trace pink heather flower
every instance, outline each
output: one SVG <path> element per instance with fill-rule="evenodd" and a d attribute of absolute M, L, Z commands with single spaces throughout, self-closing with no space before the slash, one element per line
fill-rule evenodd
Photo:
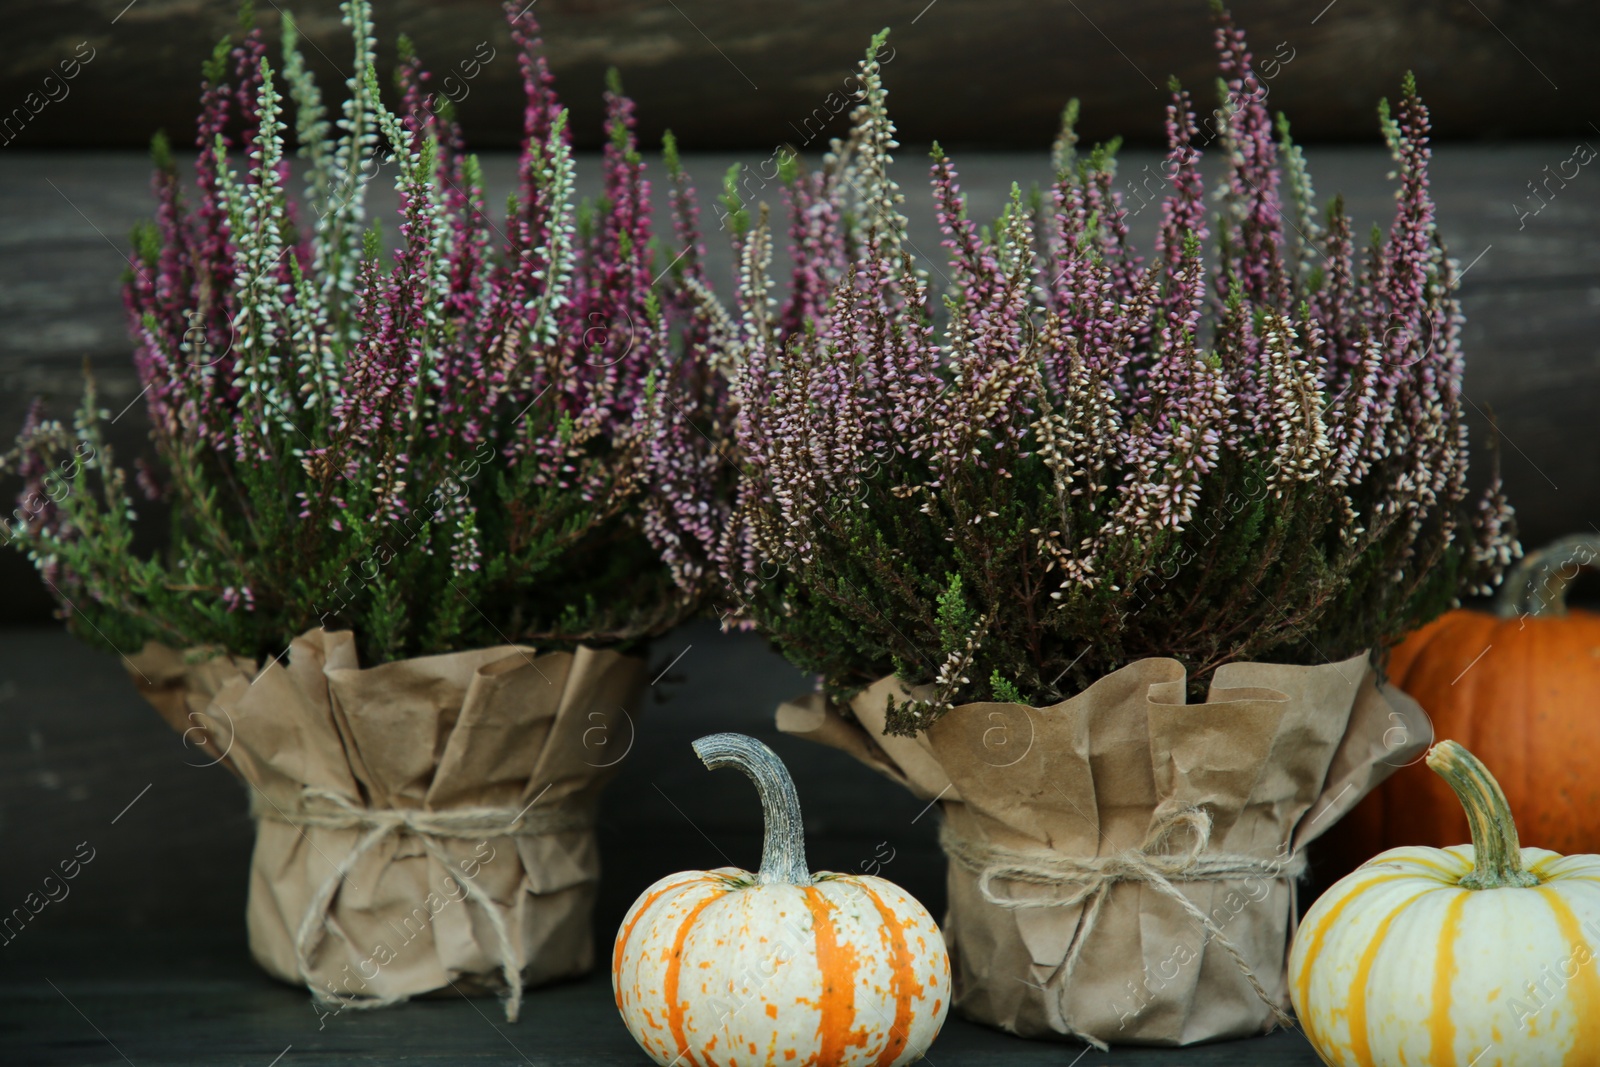
<path fill-rule="evenodd" d="M 223 589 L 222 599 L 227 609 L 230 613 L 241 610 L 252 613 L 255 609 L 255 602 L 253 594 L 248 586 L 238 587 L 228 586 Z"/>
<path fill-rule="evenodd" d="M 580 220 L 567 112 L 556 97 L 530 4 L 505 5 L 526 102 L 516 190 L 503 221 L 490 215 L 480 169 L 420 57 L 403 41 L 390 103 L 376 75 L 369 0 L 350 0 L 343 5 L 356 59 L 343 103 L 326 106 L 285 16 L 281 65 L 269 61 L 264 34 L 251 27 L 215 53 L 202 85 L 195 186 L 186 192 L 164 143 L 157 142 L 156 219 L 138 235 L 124 296 L 140 376 L 184 557 L 129 566 L 122 474 L 106 460 L 95 496 L 33 518 L 27 546 L 54 575 L 61 552 L 94 565 L 82 578 L 124 635 L 163 626 L 163 638 L 280 647 L 283 634 L 327 618 L 328 606 L 301 596 L 358 572 L 367 586 L 342 596 L 339 616 L 378 657 L 465 640 L 469 632 L 557 641 L 631 639 L 658 632 L 697 608 L 712 578 L 709 557 L 725 526 L 732 478 L 715 442 L 727 437 L 731 393 L 715 364 L 723 355 L 698 293 L 705 291 L 694 194 L 674 157 L 671 193 L 680 258 L 658 260 L 647 171 L 636 140 L 634 107 L 614 78 L 605 97 L 604 198 Z M 378 228 L 366 213 L 368 185 L 393 182 L 399 211 Z M 35 421 L 25 428 L 28 472 L 63 441 Z M 305 161 L 306 211 L 289 190 L 291 131 Z M 217 600 L 238 623 L 215 633 Z M 459 611 L 464 596 L 500 617 Z M 378 552 L 406 554 L 407 563 L 372 562 Z M 156 481 L 140 469 L 138 483 L 156 495 Z M 68 522 L 74 514 L 93 520 L 85 533 Z M 569 608 L 594 617 L 571 624 Z"/>
<path fill-rule="evenodd" d="M 968 567 L 987 582 L 1013 550 L 1047 562 L 1057 604 L 1095 605 L 1107 615 L 1242 482 L 1261 477 L 1266 495 L 1306 509 L 1330 552 L 1384 551 L 1393 560 L 1436 560 L 1460 532 L 1470 572 L 1490 581 L 1515 548 L 1498 482 L 1467 524 L 1466 439 L 1461 414 L 1461 321 L 1452 266 L 1439 245 L 1428 181 L 1428 117 L 1410 78 L 1387 130 L 1401 175 L 1397 209 L 1389 234 L 1358 271 L 1347 218 L 1336 200 L 1325 224 L 1309 217 L 1310 179 L 1283 123 L 1278 139 L 1243 35 L 1223 12 L 1216 36 L 1225 96 L 1216 114 L 1224 160 L 1215 225 L 1210 222 L 1193 101 L 1174 83 L 1167 115 L 1166 193 L 1151 264 L 1131 246 L 1109 149 L 1077 150 L 1073 107 L 1055 151 L 1056 181 L 1035 208 L 1018 194 L 988 229 L 968 217 L 955 166 L 935 144 L 930 186 L 948 262 L 936 282 L 910 252 L 886 165 L 896 145 L 876 64 L 868 53 L 854 128 L 815 173 L 793 175 L 786 196 L 795 269 L 783 300 L 766 274 L 772 240 L 763 214 L 735 237 L 740 277 L 733 310 L 709 306 L 712 334 L 736 359 L 734 440 L 744 469 L 732 518 L 714 556 L 734 603 L 724 621 L 755 618 L 808 663 L 846 660 L 857 653 L 808 646 L 823 618 L 842 636 L 876 634 L 913 670 L 897 631 L 927 635 L 923 577 L 884 578 L 902 565 Z M 1043 464 L 1048 487 L 1006 485 L 1033 459 Z M 1302 219 L 1291 247 L 1281 193 L 1286 181 Z M 1044 502 L 1024 517 L 999 511 L 1037 491 Z M 895 507 L 907 499 L 930 524 L 917 529 Z M 942 563 L 919 537 L 959 547 Z M 972 532 L 1000 519 L 1012 523 L 986 540 Z M 884 582 L 866 593 L 846 587 L 858 580 Z M 1003 615 L 1027 604 L 987 604 Z"/>

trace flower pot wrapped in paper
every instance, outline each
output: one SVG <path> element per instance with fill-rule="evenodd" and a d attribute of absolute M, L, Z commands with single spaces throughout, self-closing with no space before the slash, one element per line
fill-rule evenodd
<path fill-rule="evenodd" d="M 1514 550 L 1497 480 L 1475 501 L 1467 489 L 1455 268 L 1437 243 L 1426 179 L 1427 116 L 1409 78 L 1398 111 L 1383 113 L 1402 183 L 1394 227 L 1359 268 L 1341 207 L 1320 217 L 1285 123 L 1275 139 L 1242 37 L 1224 17 L 1218 33 L 1227 98 L 1214 117 L 1224 161 L 1219 217 L 1210 220 L 1197 164 L 1205 143 L 1186 93 L 1174 84 L 1158 246 L 1147 264 L 1130 249 L 1109 147 L 1078 153 L 1069 108 L 1051 191 L 1030 201 L 1019 192 L 989 229 L 968 220 L 952 163 L 935 147 L 931 184 L 950 263 L 918 262 L 886 166 L 895 143 L 872 50 L 852 136 L 813 174 L 790 167 L 797 269 L 787 306 L 766 313 L 768 232 L 735 213 L 746 294 L 735 340 L 742 486 L 720 554 L 729 622 L 752 622 L 821 683 L 813 702 L 781 713 L 784 727 L 842 747 L 944 806 L 958 1011 L 1019 1033 L 1072 1035 L 1095 1042 L 1178 1044 L 1263 1031 L 1282 1018 L 1284 955 L 1302 849 L 1425 738 L 1416 707 L 1378 687 L 1368 654 L 1445 608 L 1465 589 L 1491 585 Z"/>
<path fill-rule="evenodd" d="M 307 984 L 327 1006 L 374 1006 L 446 987 L 504 989 L 514 1018 L 522 984 L 582 972 L 593 962 L 588 919 L 598 866 L 592 820 L 597 789 L 631 744 L 646 641 L 699 609 L 708 572 L 700 518 L 719 462 L 691 424 L 719 394 L 705 386 L 703 327 L 683 303 L 700 270 L 692 198 L 669 150 L 683 254 L 665 271 L 655 259 L 630 101 L 608 92 L 604 205 L 577 224 L 565 111 L 556 103 L 527 10 L 507 9 L 528 94 L 527 141 L 508 218 L 491 220 L 476 159 L 463 153 L 448 103 L 426 91 L 426 75 L 402 42 L 398 114 L 381 102 L 366 4 L 345 5 L 357 47 L 336 132 L 285 20 L 282 65 L 269 63 L 259 30 L 223 44 L 207 67 L 194 193 L 181 197 L 178 166 L 158 143 L 157 221 L 138 233 L 126 291 L 157 463 L 140 466 L 139 485 L 171 507 L 170 547 L 151 558 L 136 552 L 128 477 L 109 454 L 92 385 L 72 430 L 34 414 L 12 456 L 39 506 L 6 536 L 32 555 L 78 634 L 124 654 L 132 677 L 178 731 L 246 782 L 259 828 L 248 909 L 252 951 L 271 973 Z M 392 253 L 364 222 L 364 189 L 384 169 L 399 191 L 399 239 Z M 285 98 L 292 97 L 310 203 L 287 191 Z"/>
<path fill-rule="evenodd" d="M 268 973 L 310 987 L 329 1011 L 384 1006 L 433 989 L 507 990 L 507 1015 L 516 1017 L 522 986 L 587 972 L 594 963 L 590 920 L 600 865 L 593 824 L 598 793 L 630 743 L 645 669 L 641 658 L 610 650 L 543 653 L 514 645 L 405 659 L 361 670 L 352 635 L 313 629 L 291 642 L 288 657 L 262 667 L 242 657 L 199 658 L 153 643 L 128 661 L 140 689 L 166 719 L 245 781 L 257 827 L 246 919 L 252 955 Z"/>
<path fill-rule="evenodd" d="M 1396 734 L 1395 722 L 1418 722 L 1421 713 L 1404 694 L 1379 686 L 1365 655 L 1315 668 L 1262 663 L 1225 664 L 1215 671 L 1203 701 L 1187 701 L 1185 669 L 1175 660 L 1146 657 L 1107 675 L 1073 697 L 1044 709 L 994 701 L 954 706 L 914 739 L 884 732 L 888 703 L 928 698 L 889 678 L 863 691 L 841 710 L 819 694 L 779 709 L 779 729 L 838 747 L 943 808 L 941 843 L 950 859 L 946 935 L 952 942 L 960 1009 L 972 1018 L 1024 1035 L 1066 1034 L 1092 1041 L 1177 1045 L 1261 1033 L 1282 1019 L 1288 1000 L 1283 967 L 1306 845 L 1427 741 L 1423 733 Z"/>

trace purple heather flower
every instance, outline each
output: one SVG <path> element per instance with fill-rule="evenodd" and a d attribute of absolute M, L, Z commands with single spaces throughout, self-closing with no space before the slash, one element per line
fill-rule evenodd
<path fill-rule="evenodd" d="M 1206 489 L 1219 470 L 1261 467 L 1269 494 L 1328 492 L 1328 532 L 1353 551 L 1394 529 L 1406 545 L 1428 527 L 1448 539 L 1466 499 L 1459 309 L 1453 295 L 1455 270 L 1439 246 L 1427 180 L 1428 118 L 1409 77 L 1394 120 L 1383 120 L 1401 171 L 1397 212 L 1388 236 L 1356 271 L 1348 221 L 1336 202 L 1326 225 L 1307 219 L 1292 250 L 1285 243 L 1284 172 L 1298 212 L 1309 210 L 1310 179 L 1284 125 L 1279 143 L 1243 35 L 1223 13 L 1216 37 L 1225 97 L 1216 115 L 1225 159 L 1215 226 L 1209 221 L 1191 98 L 1175 84 L 1167 114 L 1167 184 L 1152 264 L 1132 249 L 1108 151 L 1077 152 L 1072 107 L 1055 153 L 1057 176 L 1040 211 L 1025 211 L 1019 194 L 987 231 L 968 218 L 954 164 L 935 146 L 930 188 L 949 263 L 938 289 L 908 252 L 886 164 L 896 147 L 875 62 L 865 61 L 855 128 L 818 171 L 793 180 L 787 198 L 795 270 L 784 309 L 774 320 L 765 217 L 736 239 L 741 270 L 735 310 L 712 309 L 724 347 L 737 355 L 735 439 L 745 468 L 732 521 L 716 555 L 727 588 L 744 597 L 781 569 L 807 594 L 827 604 L 835 593 L 806 579 L 849 570 L 861 549 L 843 515 L 879 493 L 915 500 L 950 542 L 997 515 L 982 496 L 1031 455 L 1043 461 L 1055 495 L 1028 536 L 1061 584 L 1056 599 L 1144 576 L 1161 547 L 1196 524 Z M 1487 574 L 1510 553 L 1509 514 L 1495 487 L 1476 517 L 1472 561 Z M 849 229 L 827 204 L 850 205 Z M 789 641 L 800 639 L 779 620 L 768 620 Z M 1219 254 L 1205 251 L 1214 228 Z"/>
<path fill-rule="evenodd" d="M 488 214 L 481 172 L 419 58 L 404 44 L 396 71 L 398 114 L 382 103 L 367 0 L 346 2 L 357 60 L 335 123 L 298 50 L 298 31 L 286 16 L 281 71 L 268 61 L 263 33 L 253 27 L 213 57 L 202 89 L 195 188 L 186 196 L 171 156 L 158 142 L 154 223 L 139 235 L 125 294 L 139 375 L 186 554 L 171 585 L 211 590 L 231 615 L 258 615 L 252 625 L 296 627 L 326 614 L 326 606 L 294 604 L 277 567 L 287 553 L 311 571 L 369 558 L 377 546 L 412 543 L 456 581 L 504 605 L 538 595 L 538 581 L 609 581 L 610 551 L 655 553 L 664 582 L 627 579 L 655 603 L 613 604 L 613 589 L 593 590 L 621 637 L 657 631 L 694 609 L 712 578 L 709 558 L 726 524 L 729 479 L 714 442 L 727 435 L 731 391 L 713 366 L 723 355 L 696 291 L 705 291 L 693 193 L 678 167 L 671 191 L 682 257 L 657 263 L 646 169 L 638 148 L 633 104 L 614 82 L 605 99 L 604 199 L 588 219 L 578 219 L 567 113 L 556 97 L 530 5 L 505 7 L 527 98 L 516 194 L 503 223 Z M 122 572 L 122 479 L 106 467 L 106 529 L 90 531 L 120 549 L 85 578 L 90 596 L 145 620 L 140 580 L 164 596 L 163 567 L 153 562 L 134 579 Z M 365 214 L 365 186 L 382 176 L 399 192 L 388 248 Z M 43 559 L 77 533 L 43 511 L 28 534 Z M 306 161 L 307 211 L 290 194 L 285 145 L 293 128 Z M 593 574 L 557 575 L 554 562 L 572 548 Z M 61 434 L 27 427 L 40 456 Z M 567 605 L 538 603 L 531 612 L 554 618 Z"/>

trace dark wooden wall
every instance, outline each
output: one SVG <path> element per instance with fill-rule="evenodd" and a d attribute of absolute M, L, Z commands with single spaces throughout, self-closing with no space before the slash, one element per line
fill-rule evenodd
<path fill-rule="evenodd" d="M 689 148 L 762 147 L 796 137 L 851 71 L 873 31 L 893 27 L 886 71 L 895 114 L 907 140 L 1035 148 L 1047 143 L 1066 98 L 1080 96 L 1090 136 L 1160 137 L 1166 78 L 1174 73 L 1208 99 L 1214 76 L 1206 0 L 725 0 L 535 0 L 553 64 L 581 137 L 597 144 L 599 95 L 604 69 L 615 64 L 638 100 L 648 144 L 670 126 Z M 1395 93 L 1404 70 L 1415 70 L 1444 137 L 1480 139 L 1574 134 L 1599 121 L 1600 67 L 1594 60 L 1600 8 L 1588 0 L 1236 0 L 1232 10 L 1250 35 L 1274 100 L 1311 140 L 1366 138 L 1373 134 L 1375 100 Z M 57 95 L 0 139 L 30 146 L 142 146 L 159 126 L 184 144 L 191 137 L 200 62 L 235 23 L 234 0 L 6 0 L 1 4 L 0 123 L 34 93 Z M 395 34 L 408 32 L 439 77 L 454 73 L 468 135 L 480 148 L 509 144 L 520 128 L 518 76 L 499 6 L 491 0 L 377 0 L 380 54 L 392 58 Z M 312 44 L 304 49 L 326 88 L 337 86 L 348 71 L 350 46 L 334 0 L 256 3 L 262 23 L 276 32 L 279 6 L 295 12 Z M 45 84 L 45 79 L 73 57 L 93 56 L 70 83 Z M 496 56 L 473 69 L 483 44 Z"/>

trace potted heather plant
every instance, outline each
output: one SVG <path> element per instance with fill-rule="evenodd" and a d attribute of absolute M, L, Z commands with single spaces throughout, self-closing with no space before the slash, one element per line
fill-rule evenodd
<path fill-rule="evenodd" d="M 10 458 L 29 484 L 9 540 L 31 556 L 79 636 L 123 654 L 138 686 L 174 726 L 247 782 L 258 827 L 247 914 L 252 954 L 275 976 L 307 985 L 327 1010 L 384 1005 L 439 988 L 502 990 L 514 1020 L 524 985 L 578 973 L 592 966 L 589 916 L 599 867 L 592 822 L 597 792 L 628 745 L 643 674 L 642 643 L 699 609 L 707 576 L 703 509 L 719 462 L 691 424 L 715 399 L 685 288 L 700 272 L 692 196 L 668 146 L 683 253 L 659 271 L 631 105 L 614 82 L 608 95 L 603 199 L 578 211 L 568 133 L 527 9 L 506 8 L 527 92 L 526 139 L 508 214 L 497 223 L 448 106 L 402 41 L 395 111 L 380 96 L 368 4 L 351 0 L 344 13 L 355 40 L 353 72 L 336 122 L 300 58 L 293 21 L 285 17 L 282 65 L 270 62 L 258 29 L 224 41 L 206 67 L 194 189 L 185 195 L 179 166 L 158 139 L 155 222 L 137 232 L 125 292 L 157 461 L 130 474 L 112 459 L 92 382 L 72 428 L 33 414 Z M 154 556 L 137 551 L 132 481 L 170 509 L 170 547 Z M 400 197 L 393 251 L 363 209 L 367 184 L 387 169 Z M 289 103 L 306 181 L 304 202 L 290 190 Z"/>
<path fill-rule="evenodd" d="M 934 146 L 931 187 L 949 263 L 921 260 L 908 242 L 888 164 L 896 144 L 871 46 L 852 132 L 812 174 L 788 168 L 795 272 L 786 304 L 769 300 L 770 233 L 728 199 L 742 270 L 739 315 L 720 316 L 722 343 L 737 359 L 735 440 L 744 476 L 718 557 L 725 584 L 724 619 L 758 626 L 792 662 L 818 674 L 819 693 L 779 711 L 780 728 L 844 748 L 942 807 L 957 1008 L 972 1018 L 1025 1035 L 1069 1035 L 1094 1043 L 1181 1044 L 1261 1032 L 1286 1019 L 1285 954 L 1303 848 L 1427 738 L 1404 731 L 1418 709 L 1380 683 L 1371 655 L 1473 590 L 1492 584 L 1515 549 L 1497 475 L 1481 497 L 1468 492 L 1456 269 L 1438 240 L 1428 185 L 1428 116 L 1409 76 L 1398 107 L 1380 114 L 1400 179 L 1396 218 L 1360 259 L 1340 201 L 1318 213 L 1303 160 L 1281 118 L 1275 135 L 1242 33 L 1218 14 L 1223 101 L 1212 115 L 1223 163 L 1215 214 L 1206 204 L 1198 123 L 1189 94 L 1173 84 L 1160 234 L 1148 261 L 1130 247 L 1110 146 L 1079 152 L 1069 107 L 1049 191 L 1012 199 L 992 228 L 968 219 L 953 163 Z"/>

